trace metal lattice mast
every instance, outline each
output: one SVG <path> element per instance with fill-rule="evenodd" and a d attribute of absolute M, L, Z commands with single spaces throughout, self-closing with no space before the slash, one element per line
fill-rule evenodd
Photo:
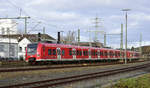
<path fill-rule="evenodd" d="M 96 16 L 95 20 L 94 18 L 95 22 L 95 41 L 98 41 L 98 36 L 97 38 L 98 33 L 99 23 L 99 18 Z"/>

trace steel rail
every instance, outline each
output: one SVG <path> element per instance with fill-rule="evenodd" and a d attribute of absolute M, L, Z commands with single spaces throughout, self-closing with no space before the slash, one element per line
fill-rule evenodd
<path fill-rule="evenodd" d="M 87 65 L 81 64 L 83 65 L 79 64 L 81 65 L 75 64 L 77 65 L 72 65 L 58 66 L 54 66 L 42 67 L 38 67 L 34 68 L 36 67 L 24 68 L 25 67 L 21 68 L 9 68 L 5 69 L 7 68 L 3 69 L 0 69 L 0 73 L 7 72 L 13 72 L 26 71 L 40 70 L 56 69 L 60 69 L 71 68 L 80 67 L 84 67 L 97 66 L 111 65 L 122 64 L 124 63 L 122 62 L 116 62 L 114 63 L 107 63 L 93 64 L 85 64 Z M 140 62 L 145 62 L 143 61 L 137 61 Z M 128 62 L 131 63 L 136 63 L 134 62 Z"/>
<path fill-rule="evenodd" d="M 66 77 L 59 78 L 47 80 L 34 82 L 19 84 L 6 86 L 0 87 L 1 88 L 18 88 L 22 87 L 35 88 L 44 88 L 56 86 L 69 83 L 75 82 L 83 80 L 91 79 L 99 77 L 107 76 L 112 75 L 119 73 L 131 71 L 140 69 L 145 68 L 150 66 L 150 63 L 146 63 L 148 64 L 145 64 L 137 66 L 126 67 L 124 68 L 116 69 L 104 71 L 93 73 L 78 75 Z"/>

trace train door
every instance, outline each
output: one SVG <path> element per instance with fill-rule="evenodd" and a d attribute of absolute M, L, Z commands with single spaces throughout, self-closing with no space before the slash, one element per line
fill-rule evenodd
<path fill-rule="evenodd" d="M 107 58 L 110 59 L 110 50 L 108 50 L 107 53 Z"/>
<path fill-rule="evenodd" d="M 57 48 L 57 59 L 60 60 L 61 60 L 61 49 L 59 48 Z"/>
<path fill-rule="evenodd" d="M 76 57 L 76 49 L 72 49 L 73 58 L 75 61 Z"/>
<path fill-rule="evenodd" d="M 100 59 L 100 50 L 97 51 L 98 59 Z"/>
<path fill-rule="evenodd" d="M 91 51 L 92 50 L 88 49 L 88 54 L 89 52 L 88 56 L 89 54 L 89 59 L 91 59 Z"/>

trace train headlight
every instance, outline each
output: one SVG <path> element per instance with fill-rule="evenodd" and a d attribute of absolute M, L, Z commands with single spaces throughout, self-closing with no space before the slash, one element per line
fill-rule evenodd
<path fill-rule="evenodd" d="M 40 55 L 37 51 L 37 57 L 41 56 Z"/>

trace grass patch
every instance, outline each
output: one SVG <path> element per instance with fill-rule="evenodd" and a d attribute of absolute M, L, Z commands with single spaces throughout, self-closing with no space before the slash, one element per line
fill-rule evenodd
<path fill-rule="evenodd" d="M 137 78 L 131 78 L 125 79 L 121 79 L 115 84 L 105 88 L 150 88 L 150 74 L 146 74 L 146 75 L 141 76 Z"/>

